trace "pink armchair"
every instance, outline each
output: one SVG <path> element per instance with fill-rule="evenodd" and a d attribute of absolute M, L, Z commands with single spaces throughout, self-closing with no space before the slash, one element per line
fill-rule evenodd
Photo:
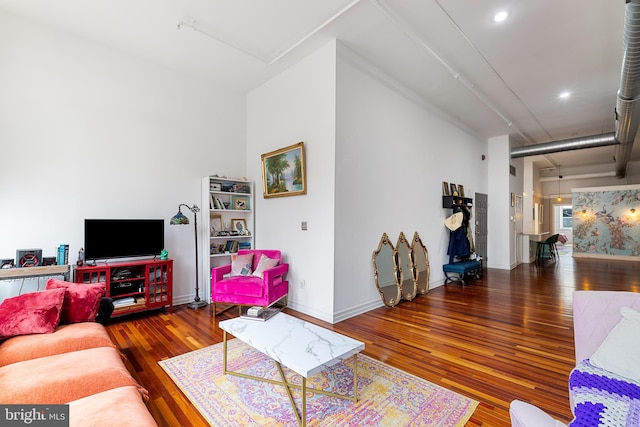
<path fill-rule="evenodd" d="M 231 273 L 232 265 L 230 264 L 212 268 L 211 275 L 211 296 L 214 303 L 226 303 L 235 305 L 269 306 L 288 295 L 288 283 L 286 276 L 289 267 L 288 263 L 281 263 L 282 259 L 280 250 L 239 250 L 237 255 L 253 254 L 252 271 L 255 272 L 263 254 L 270 259 L 278 259 L 278 264 L 274 267 L 264 270 L 263 277 L 251 275 L 238 275 L 225 278 L 225 275 Z"/>

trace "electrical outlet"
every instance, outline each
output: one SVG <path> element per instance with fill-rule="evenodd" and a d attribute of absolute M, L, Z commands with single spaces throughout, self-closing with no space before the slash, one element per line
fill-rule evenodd
<path fill-rule="evenodd" d="M 301 288 L 305 288 L 305 280 L 300 280 L 300 286 Z"/>

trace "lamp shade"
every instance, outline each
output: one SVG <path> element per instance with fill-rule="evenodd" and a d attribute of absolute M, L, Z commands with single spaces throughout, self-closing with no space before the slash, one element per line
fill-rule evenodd
<path fill-rule="evenodd" d="M 190 223 L 188 218 L 181 212 L 180 207 L 179 210 L 170 220 L 170 225 L 187 225 Z"/>

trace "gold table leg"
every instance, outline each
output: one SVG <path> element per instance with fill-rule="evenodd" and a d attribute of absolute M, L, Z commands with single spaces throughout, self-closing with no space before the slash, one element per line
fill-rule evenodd
<path fill-rule="evenodd" d="M 353 396 L 343 395 L 319 389 L 311 388 L 307 387 L 306 378 L 302 376 L 302 384 L 300 385 L 288 382 L 281 365 L 278 361 L 273 360 L 281 376 L 281 381 L 273 380 L 242 373 L 227 370 L 227 332 L 223 330 L 223 373 L 226 375 L 231 375 L 240 377 L 284 386 L 286 388 L 290 403 L 299 426 L 306 427 L 306 396 L 307 390 L 311 391 L 315 393 L 321 394 L 357 402 L 358 398 L 357 367 L 357 352 L 353 357 L 354 362 L 353 373 L 353 383 L 354 387 Z M 302 411 L 301 415 L 297 409 L 291 390 L 291 388 L 301 389 Z"/>

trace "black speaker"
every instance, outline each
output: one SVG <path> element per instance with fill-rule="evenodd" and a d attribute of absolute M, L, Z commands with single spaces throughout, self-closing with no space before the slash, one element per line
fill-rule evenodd
<path fill-rule="evenodd" d="M 18 249 L 16 252 L 17 267 L 33 267 L 38 266 L 42 264 L 42 249 Z"/>
<path fill-rule="evenodd" d="M 15 259 L 0 259 L 0 268 L 5 269 L 11 268 L 15 267 L 14 260 Z"/>

